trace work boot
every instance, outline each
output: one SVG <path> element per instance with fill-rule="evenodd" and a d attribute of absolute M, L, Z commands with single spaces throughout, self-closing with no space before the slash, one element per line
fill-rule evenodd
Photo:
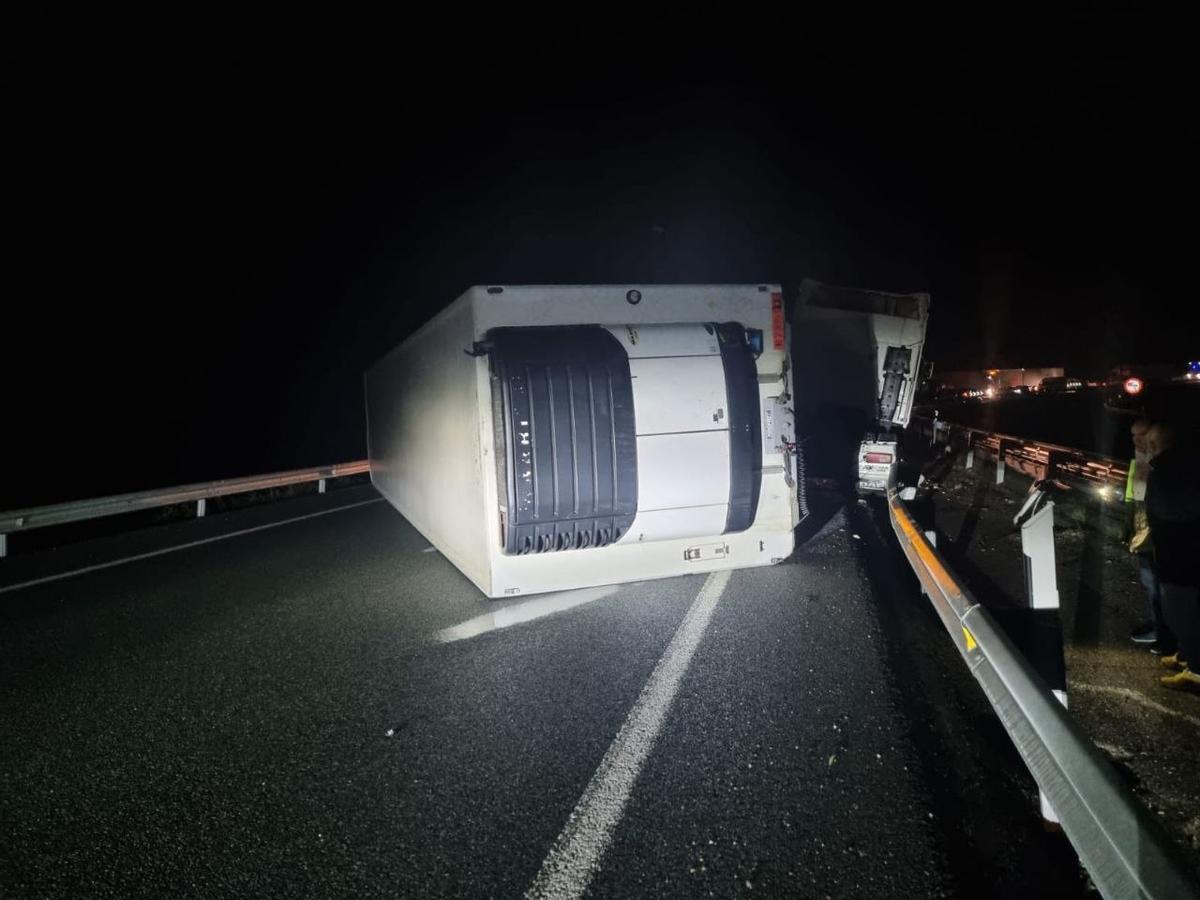
<path fill-rule="evenodd" d="M 1158 640 L 1158 631 L 1154 622 L 1148 622 L 1143 624 L 1131 633 L 1130 638 L 1135 644 L 1155 644 Z"/>
<path fill-rule="evenodd" d="M 1161 657 L 1160 660 L 1161 665 L 1176 672 L 1186 669 L 1186 663 L 1179 659 L 1178 653 Z"/>
<path fill-rule="evenodd" d="M 1174 675 L 1160 677 L 1160 684 L 1170 689 L 1200 694 L 1200 676 L 1189 669 L 1186 668 Z"/>

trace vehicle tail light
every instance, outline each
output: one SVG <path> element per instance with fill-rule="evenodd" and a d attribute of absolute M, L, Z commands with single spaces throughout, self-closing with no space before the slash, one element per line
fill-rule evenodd
<path fill-rule="evenodd" d="M 864 462 L 868 463 L 885 464 L 890 464 L 893 460 L 893 456 L 891 453 L 877 452 L 867 452 L 864 456 Z"/>

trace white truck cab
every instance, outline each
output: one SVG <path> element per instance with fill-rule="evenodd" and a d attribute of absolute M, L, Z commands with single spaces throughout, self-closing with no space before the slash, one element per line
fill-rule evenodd
<path fill-rule="evenodd" d="M 855 457 L 853 477 L 859 493 L 885 492 L 893 479 L 899 460 L 898 431 L 909 424 L 925 342 L 930 300 L 928 293 L 898 294 L 831 286 L 807 279 L 801 285 L 793 318 L 793 348 L 798 410 L 808 435 L 830 447 L 835 456 Z"/>

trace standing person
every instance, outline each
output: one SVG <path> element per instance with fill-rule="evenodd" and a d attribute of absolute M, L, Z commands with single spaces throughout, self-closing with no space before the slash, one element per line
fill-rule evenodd
<path fill-rule="evenodd" d="M 1160 423 L 1151 427 L 1147 435 L 1147 445 L 1151 460 L 1146 496 L 1146 506 L 1162 595 L 1162 607 L 1165 619 L 1177 638 L 1178 652 L 1162 659 L 1163 664 L 1176 672 L 1160 679 L 1164 687 L 1200 693 L 1200 455 L 1175 445 L 1175 434 L 1169 426 Z"/>
<path fill-rule="evenodd" d="M 1125 498 L 1127 506 L 1127 529 L 1128 547 L 1137 560 L 1139 578 L 1147 593 L 1149 618 L 1131 633 L 1131 640 L 1136 644 L 1150 645 L 1151 652 L 1165 656 L 1175 653 L 1176 645 L 1174 636 L 1164 621 L 1161 602 L 1161 590 L 1155 564 L 1145 500 L 1150 458 L 1147 445 L 1147 436 L 1152 423 L 1143 417 L 1132 422 L 1131 431 L 1135 453 L 1129 464 Z"/>

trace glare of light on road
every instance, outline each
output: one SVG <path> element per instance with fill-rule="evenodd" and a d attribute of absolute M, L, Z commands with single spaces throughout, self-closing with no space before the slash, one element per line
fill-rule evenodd
<path fill-rule="evenodd" d="M 441 630 L 434 637 L 438 642 L 447 643 L 474 637 L 491 631 L 530 621 L 588 603 L 615 593 L 619 587 L 615 585 L 602 586 L 540 595 L 521 601 L 508 604 L 493 611 L 473 618 L 458 625 Z"/>

